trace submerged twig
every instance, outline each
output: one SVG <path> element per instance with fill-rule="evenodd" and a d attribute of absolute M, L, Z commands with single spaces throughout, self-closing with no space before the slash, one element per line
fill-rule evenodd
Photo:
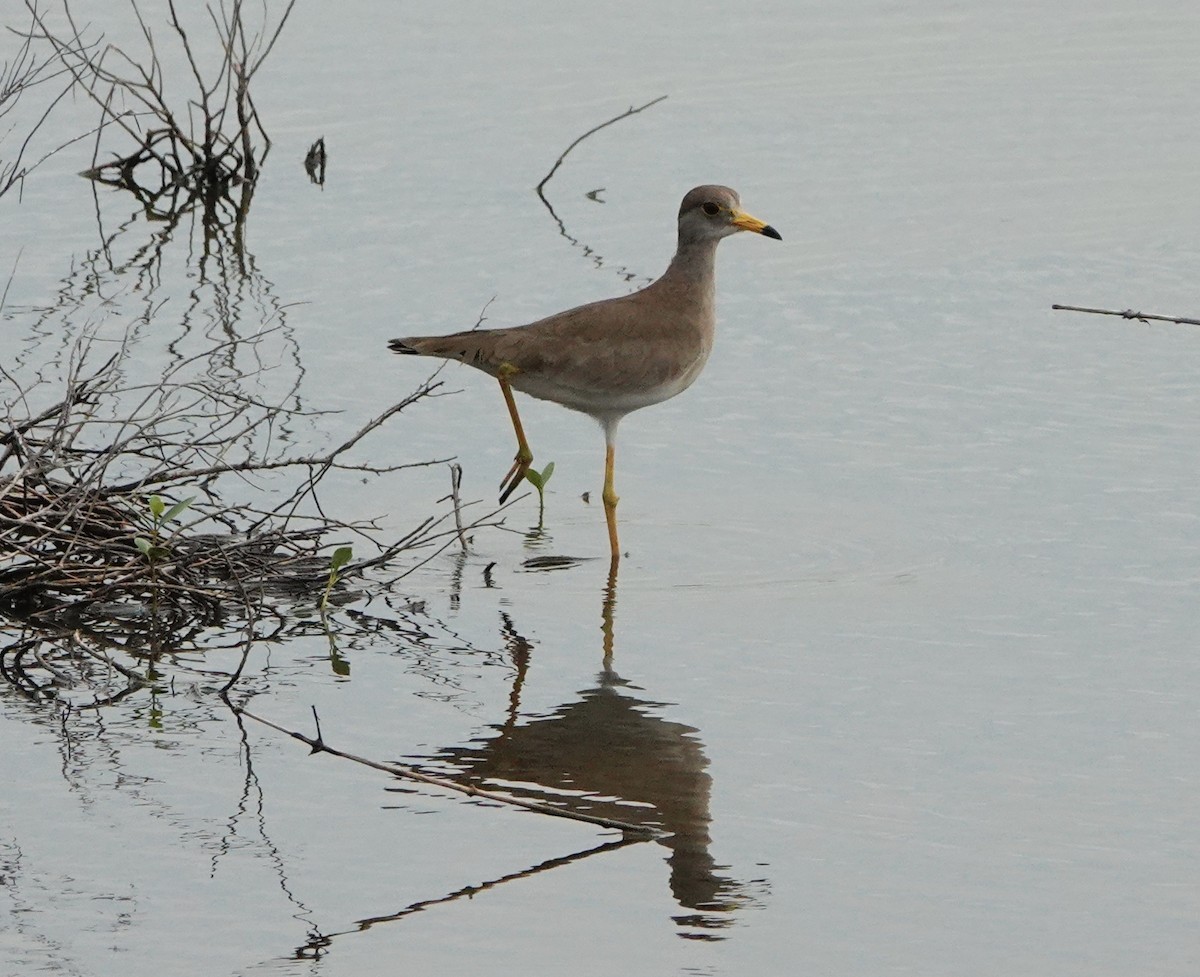
<path fill-rule="evenodd" d="M 614 819 L 572 811 L 533 801 L 529 801 L 424 773 L 406 765 L 376 761 L 329 746 L 322 738 L 318 720 L 316 737 L 310 737 L 252 713 L 241 707 L 231 706 L 237 714 L 251 719 L 308 745 L 312 753 L 324 752 L 399 777 L 416 781 L 458 793 L 528 810 L 540 814 L 584 822 L 649 838 L 662 834 L 655 828 Z M 314 708 L 314 721 L 318 717 Z"/>
<path fill-rule="evenodd" d="M 35 30 L 40 14 L 38 0 L 25 0 L 31 18 L 29 27 L 23 33 L 10 27 L 9 32 L 20 38 L 21 42 L 14 56 L 0 64 L 0 121 L 15 109 L 23 94 L 37 86 L 53 80 L 68 72 L 54 53 L 40 55 L 34 52 Z M 70 80 L 42 108 L 38 116 L 24 127 L 16 151 L 7 160 L 0 156 L 0 197 L 22 182 L 36 167 L 80 137 L 75 137 L 46 152 L 31 164 L 23 161 L 38 133 L 43 128 L 51 114 L 73 87 L 74 81 Z M 16 126 L 6 129 L 0 124 L 0 142 L 14 130 Z"/>
<path fill-rule="evenodd" d="M 560 155 L 550 170 L 536 186 L 536 193 L 558 227 L 560 235 L 566 239 L 573 247 L 581 248 L 584 255 L 592 260 L 597 267 L 605 265 L 605 259 L 590 246 L 568 232 L 564 221 L 558 214 L 543 191 L 545 186 L 562 164 L 568 154 L 585 139 L 604 128 L 632 115 L 639 113 L 667 98 L 666 94 L 637 107 L 632 107 L 624 112 L 594 127 L 575 139 Z M 622 265 L 615 270 L 627 283 L 644 277 Z M 598 188 L 586 194 L 589 199 L 599 203 L 605 203 L 598 197 L 604 188 Z M 644 278 L 647 283 L 652 279 Z"/>
<path fill-rule="evenodd" d="M 1200 319 L 1168 316 L 1141 312 L 1128 309 L 1120 311 L 1058 304 L 1052 304 L 1051 309 L 1102 315 L 1117 316 L 1127 319 L 1145 322 L 1152 320 L 1179 324 L 1200 325 Z"/>
<path fill-rule="evenodd" d="M 451 482 L 451 491 L 449 498 L 452 503 L 458 539 L 464 552 L 468 551 L 468 542 L 465 536 L 461 513 L 462 506 L 460 494 L 463 472 L 461 465 L 452 462 L 450 466 Z"/>
<path fill-rule="evenodd" d="M 168 655 L 189 647 L 203 634 L 209 646 L 214 629 L 242 629 L 246 642 L 255 639 L 254 621 L 292 603 L 307 604 L 331 584 L 326 540 L 332 533 L 357 536 L 371 546 L 362 559 L 339 568 L 339 580 L 387 568 L 417 549 L 438 552 L 478 526 L 494 525 L 497 510 L 466 521 L 461 506 L 419 520 L 397 539 L 383 539 L 374 521 L 348 522 L 326 512 L 318 493 L 326 476 L 335 471 L 382 475 L 434 461 L 368 465 L 348 457 L 371 433 L 416 401 L 435 394 L 437 382 L 427 382 L 325 451 L 291 455 L 275 430 L 322 413 L 302 410 L 296 398 L 296 377 L 275 384 L 279 399 L 260 393 L 270 368 L 257 348 L 280 327 L 262 328 L 253 339 L 219 338 L 192 356 L 182 356 L 155 378 L 142 380 L 131 358 L 136 324 L 115 340 L 119 349 L 94 369 L 91 353 L 110 338 L 99 323 L 84 327 L 56 383 L 40 371 L 29 381 L 0 364 L 6 395 L 0 407 L 0 621 L 19 622 L 30 636 L 0 650 L 0 675 L 33 697 L 65 695 L 63 674 L 76 674 L 83 689 L 96 685 L 85 671 L 62 663 L 80 655 L 81 637 L 130 655 L 143 646 Z M 224 499 L 226 485 L 233 480 L 256 487 L 249 501 Z M 266 512 L 255 500 L 268 480 L 284 499 Z"/>
<path fill-rule="evenodd" d="M 668 95 L 662 95 L 640 106 L 630 108 L 623 112 L 597 125 L 585 132 L 570 143 L 559 156 L 549 171 L 536 186 L 536 191 L 541 199 L 545 200 L 543 189 L 560 167 L 569 153 L 584 140 L 602 129 L 628 117 L 639 113 L 666 99 Z"/>
<path fill-rule="evenodd" d="M 82 175 L 95 181 L 129 190 L 150 213 L 163 220 L 198 207 L 208 228 L 233 223 L 240 239 L 254 184 L 272 145 L 250 93 L 251 81 L 272 50 L 292 12 L 296 0 L 289 0 L 274 17 L 265 1 L 253 8 L 239 0 L 203 7 L 212 31 L 189 31 L 174 0 L 167 0 L 165 19 L 175 52 L 167 52 L 143 15 L 138 0 L 129 0 L 145 48 L 140 54 L 92 33 L 92 25 L 77 22 L 71 0 L 63 0 L 60 28 L 39 7 L 37 0 L 25 0 L 32 24 L 24 38 L 49 50 L 48 62 L 71 80 L 68 87 L 92 101 L 101 115 L 97 133 L 110 127 L 123 132 L 129 141 L 125 151 L 101 162 L 98 137 L 91 165 Z M 182 63 L 189 69 L 191 90 L 187 98 L 172 99 L 163 64 Z M 246 23 L 251 16 L 259 17 L 257 26 Z"/>
<path fill-rule="evenodd" d="M 322 933 L 297 951 L 296 958 L 301 958 L 317 949 L 328 947 L 332 941 L 340 937 L 363 932 L 376 925 L 400 921 L 413 914 L 426 911 L 436 906 L 452 903 L 465 898 L 470 900 L 510 883 L 530 878 L 561 867 L 575 864 L 590 857 L 616 851 L 631 845 L 643 842 L 646 838 L 626 836 L 566 855 L 549 858 L 532 866 L 505 874 L 477 884 L 464 886 L 440 896 L 415 901 L 392 913 L 357 920 L 353 929 Z"/>

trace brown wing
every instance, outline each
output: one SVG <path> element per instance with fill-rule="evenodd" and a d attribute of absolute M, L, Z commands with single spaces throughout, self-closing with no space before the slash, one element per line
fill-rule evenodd
<path fill-rule="evenodd" d="M 580 391 L 639 391 L 670 383 L 706 356 L 711 339 L 711 323 L 706 332 L 704 310 L 685 310 L 676 305 L 653 301 L 650 288 L 633 294 L 580 306 L 526 325 L 504 329 L 467 331 L 448 335 L 393 340 L 392 349 L 458 360 L 496 377 L 504 369 L 513 369 L 512 382 L 518 389 L 541 380 Z"/>

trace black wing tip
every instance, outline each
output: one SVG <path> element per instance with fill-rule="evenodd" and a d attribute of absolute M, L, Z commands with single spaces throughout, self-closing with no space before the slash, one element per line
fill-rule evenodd
<path fill-rule="evenodd" d="M 393 339 L 388 342 L 388 348 L 393 352 L 400 354 L 415 355 L 419 355 L 417 350 L 401 339 Z"/>

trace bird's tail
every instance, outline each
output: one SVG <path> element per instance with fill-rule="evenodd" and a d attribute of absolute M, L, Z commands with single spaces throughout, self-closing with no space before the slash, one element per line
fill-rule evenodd
<path fill-rule="evenodd" d="M 484 354 L 481 342 L 492 338 L 501 331 L 490 332 L 473 330 L 445 335 L 408 337 L 391 340 L 388 345 L 391 350 L 399 354 L 429 356 L 465 362 L 486 370 L 487 358 Z"/>
<path fill-rule="evenodd" d="M 390 350 L 396 353 L 406 355 L 421 355 L 420 351 L 409 343 L 410 341 L 403 339 L 394 339 L 389 341 L 388 346 Z"/>

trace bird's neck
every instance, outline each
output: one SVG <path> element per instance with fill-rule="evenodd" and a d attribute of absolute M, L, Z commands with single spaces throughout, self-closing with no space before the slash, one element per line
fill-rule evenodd
<path fill-rule="evenodd" d="M 680 241 L 677 251 L 668 268 L 662 277 L 663 281 L 670 281 L 678 287 L 692 289 L 699 288 L 703 290 L 711 297 L 714 286 L 715 254 L 718 241 L 713 239 L 698 241 Z"/>

